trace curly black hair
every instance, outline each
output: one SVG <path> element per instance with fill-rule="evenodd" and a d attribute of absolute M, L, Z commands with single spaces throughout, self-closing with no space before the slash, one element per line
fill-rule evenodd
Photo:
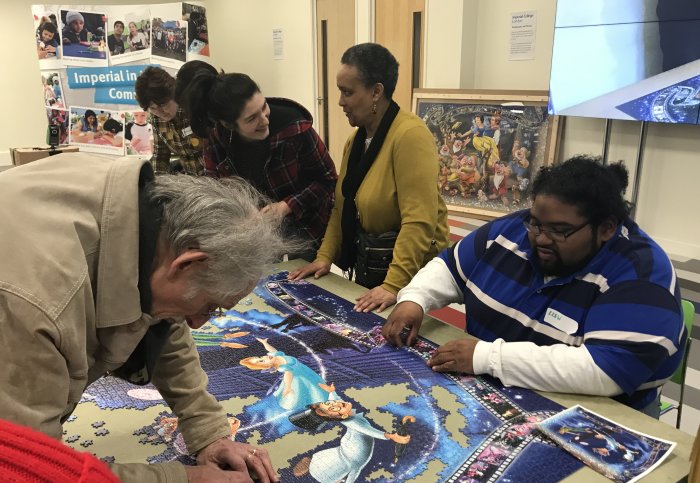
<path fill-rule="evenodd" d="M 611 217 L 618 222 L 622 221 L 628 217 L 632 208 L 632 204 L 623 198 L 628 184 L 629 177 L 627 169 L 621 161 L 607 165 L 603 165 L 600 157 L 577 155 L 560 164 L 540 169 L 533 183 L 532 192 L 533 201 L 539 194 L 553 196 L 564 202 L 577 207 L 580 214 L 588 219 L 593 226 L 597 226 L 605 220 Z"/>

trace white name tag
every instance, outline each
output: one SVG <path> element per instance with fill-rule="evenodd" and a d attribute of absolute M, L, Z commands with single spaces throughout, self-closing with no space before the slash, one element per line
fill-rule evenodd
<path fill-rule="evenodd" d="M 183 127 L 182 132 L 183 136 L 187 136 L 192 135 L 193 132 L 190 126 L 188 126 L 184 128 Z"/>
<path fill-rule="evenodd" d="M 573 319 L 551 308 L 548 308 L 546 314 L 543 321 L 562 331 L 568 334 L 573 334 L 577 331 L 578 327 L 578 323 Z"/>

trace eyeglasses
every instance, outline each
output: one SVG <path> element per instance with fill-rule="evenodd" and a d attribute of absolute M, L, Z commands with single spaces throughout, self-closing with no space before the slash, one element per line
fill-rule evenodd
<path fill-rule="evenodd" d="M 561 229 L 548 227 L 544 226 L 539 223 L 533 223 L 532 219 L 528 219 L 523 221 L 524 226 L 528 232 L 536 236 L 544 233 L 547 237 L 556 242 L 565 242 L 567 238 L 568 238 L 586 226 L 590 224 L 590 220 L 585 223 L 575 227 Z"/>

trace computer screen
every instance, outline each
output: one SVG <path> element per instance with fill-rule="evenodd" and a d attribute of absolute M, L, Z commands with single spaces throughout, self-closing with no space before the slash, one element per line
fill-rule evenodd
<path fill-rule="evenodd" d="M 549 107 L 550 114 L 674 123 L 700 124 L 700 0 L 558 0 L 555 21 Z"/>

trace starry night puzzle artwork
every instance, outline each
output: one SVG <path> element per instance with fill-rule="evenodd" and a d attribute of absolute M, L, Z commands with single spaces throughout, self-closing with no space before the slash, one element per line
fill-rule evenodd
<path fill-rule="evenodd" d="M 637 120 L 645 121 L 698 124 L 700 120 L 700 76 L 696 76 L 678 83 L 668 86 L 624 103 L 615 107 Z"/>
<path fill-rule="evenodd" d="M 228 411 L 235 440 L 266 447 L 283 481 L 317 482 L 388 481 L 471 482 L 559 480 L 580 468 L 583 464 L 537 433 L 536 424 L 563 409 L 559 405 L 530 391 L 517 388 L 506 388 L 491 378 L 444 375 L 432 372 L 425 362 L 436 346 L 422 338 L 409 350 L 385 345 L 380 333 L 383 319 L 376 315 L 352 312 L 353 304 L 305 281 L 288 282 L 284 271 L 263 280 L 249 297 L 193 334 L 204 369 L 209 377 L 209 390 Z M 177 427 L 177 421 L 153 386 L 136 386 L 108 376 L 90 385 L 72 418 L 64 425 L 64 441 L 81 450 L 88 449 L 106 461 L 152 463 L 176 460 L 193 465 Z"/>

